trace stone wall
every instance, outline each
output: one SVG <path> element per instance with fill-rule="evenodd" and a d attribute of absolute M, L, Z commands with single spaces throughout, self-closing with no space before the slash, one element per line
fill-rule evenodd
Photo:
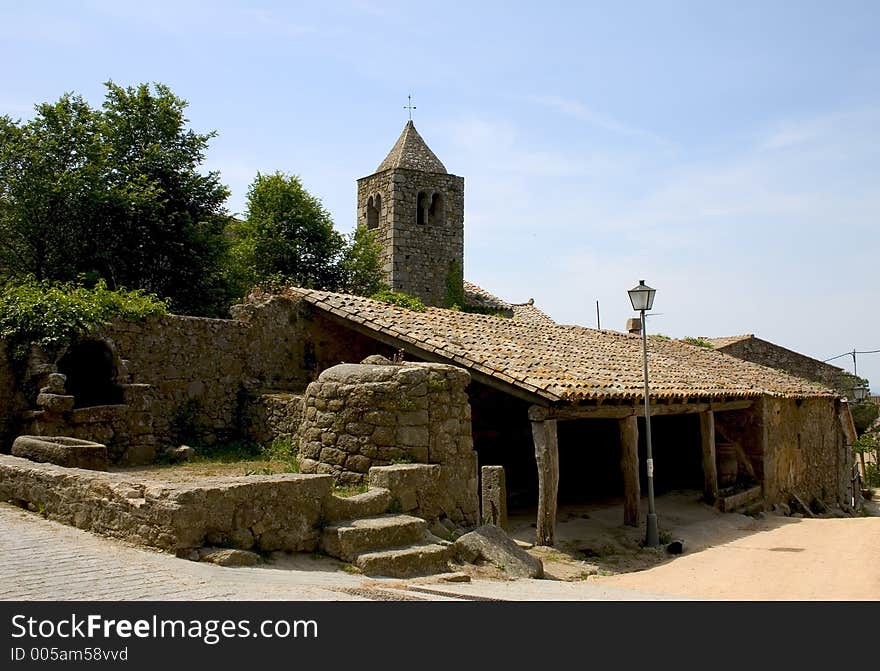
<path fill-rule="evenodd" d="M 386 281 L 393 290 L 419 297 L 428 305 L 444 306 L 447 298 L 447 281 L 451 270 L 455 275 L 454 279 L 460 287 L 462 282 L 464 248 L 463 227 L 464 205 L 464 179 L 455 175 L 394 168 L 358 180 L 358 225 L 367 227 L 367 205 L 370 198 L 381 195 L 382 209 L 378 218 L 377 236 L 383 250 L 382 259 Z M 425 209 L 435 193 L 442 196 L 442 211 L 433 215 Z M 423 209 L 422 224 L 419 218 L 419 208 Z"/>
<path fill-rule="evenodd" d="M 284 393 L 260 394 L 250 402 L 247 412 L 246 423 L 247 437 L 254 442 L 262 444 L 268 444 L 277 439 L 293 440 L 297 434 L 302 419 L 304 398 L 302 394 Z"/>
<path fill-rule="evenodd" d="M 845 503 L 846 481 L 850 463 L 847 446 L 842 433 L 836 402 L 828 399 L 811 399 L 799 400 L 764 397 L 764 429 L 766 433 L 766 449 L 763 462 L 765 500 L 770 505 L 780 502 L 787 502 L 789 494 L 796 494 L 809 504 L 814 499 L 830 502 Z"/>
<path fill-rule="evenodd" d="M 186 556 L 190 551 L 205 545 L 212 545 L 264 551 L 313 551 L 317 548 L 324 511 L 331 497 L 332 477 L 292 474 L 227 478 L 205 478 L 193 483 L 177 484 L 136 480 L 129 475 L 66 468 L 0 454 L 0 500 L 13 502 L 41 513 L 48 518 L 83 529 Z"/>
<path fill-rule="evenodd" d="M 36 393 L 49 373 L 55 372 L 63 351 L 52 357 L 36 353 L 20 380 L 14 377 L 5 357 L 0 357 L 0 401 L 4 401 L 3 419 L 6 430 L 1 451 L 8 451 L 16 432 L 44 435 L 65 435 L 107 443 L 114 463 L 150 463 L 157 452 L 184 442 L 199 444 L 244 437 L 251 402 L 265 394 L 301 392 L 323 369 L 344 361 L 357 361 L 370 354 L 389 350 L 324 318 L 302 301 L 282 296 L 255 295 L 242 305 L 233 307 L 234 319 L 209 319 L 179 316 L 154 317 L 141 322 L 115 322 L 98 329 L 84 338 L 103 342 L 112 352 L 115 384 L 122 388 L 123 403 L 48 414 L 35 407 Z M 282 407 L 273 407 L 272 429 L 284 434 L 297 420 L 297 408 L 294 402 L 285 407 L 292 415 L 282 419 Z M 27 392 L 26 399 L 18 408 L 10 399 Z M 260 430 L 264 436 L 270 428 L 265 425 Z"/>
<path fill-rule="evenodd" d="M 304 417 L 300 433 L 300 463 L 302 471 L 332 474 L 343 484 L 358 484 L 366 482 L 371 467 L 397 463 L 436 464 L 440 466 L 438 480 L 443 482 L 449 501 L 447 515 L 457 523 L 477 512 L 477 492 L 476 456 L 471 435 L 470 408 L 465 390 L 470 378 L 467 372 L 457 367 L 439 364 L 413 363 L 394 365 L 387 361 L 379 364 L 339 365 L 325 371 L 306 389 Z"/>
<path fill-rule="evenodd" d="M 758 338 L 751 337 L 717 349 L 719 351 L 740 359 L 756 363 L 816 382 L 835 390 L 843 397 L 852 397 L 853 389 L 853 378 L 844 370 Z"/>

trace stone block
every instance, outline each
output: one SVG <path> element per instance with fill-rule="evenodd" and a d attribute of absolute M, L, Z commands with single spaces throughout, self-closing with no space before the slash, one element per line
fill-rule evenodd
<path fill-rule="evenodd" d="M 46 376 L 45 386 L 39 390 L 41 391 L 49 394 L 66 395 L 66 375 L 59 373 L 52 373 Z"/>
<path fill-rule="evenodd" d="M 396 436 L 397 443 L 403 446 L 427 446 L 429 443 L 430 435 L 427 427 L 398 426 Z"/>
<path fill-rule="evenodd" d="M 69 411 L 73 409 L 75 402 L 74 396 L 68 395 L 62 395 L 51 393 L 44 393 L 42 392 L 38 394 L 36 401 L 37 405 L 48 412 L 61 413 Z"/>
<path fill-rule="evenodd" d="M 505 472 L 503 466 L 481 466 L 481 515 L 483 523 L 500 527 L 506 530 L 508 522 L 507 513 L 507 502 Z"/>

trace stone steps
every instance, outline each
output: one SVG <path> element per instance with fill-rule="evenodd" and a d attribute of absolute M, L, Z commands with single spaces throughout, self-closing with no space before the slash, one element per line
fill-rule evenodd
<path fill-rule="evenodd" d="M 342 497 L 332 494 L 326 510 L 327 521 L 333 522 L 378 516 L 386 512 L 391 503 L 392 498 L 391 493 L 388 489 L 377 487 L 371 487 L 366 492 L 348 497 Z"/>
<path fill-rule="evenodd" d="M 453 553 L 452 544 L 438 539 L 438 542 L 427 541 L 401 548 L 393 548 L 368 552 L 359 555 L 353 563 L 366 575 L 399 578 L 408 578 L 424 575 L 448 572 Z"/>
<path fill-rule="evenodd" d="M 388 514 L 338 522 L 324 528 L 321 539 L 321 548 L 329 555 L 351 562 L 360 555 L 371 551 L 389 548 L 399 548 L 421 542 L 427 533 L 426 520 L 408 515 Z"/>

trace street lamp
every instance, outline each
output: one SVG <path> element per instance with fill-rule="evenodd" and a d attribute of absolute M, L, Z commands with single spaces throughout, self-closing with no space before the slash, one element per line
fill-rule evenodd
<path fill-rule="evenodd" d="M 854 398 L 855 402 L 859 403 L 864 402 L 866 398 L 868 393 L 868 389 L 863 385 L 858 385 L 854 387 Z"/>
<path fill-rule="evenodd" d="M 646 527 L 645 547 L 655 547 L 659 545 L 659 538 L 657 516 L 655 511 L 653 473 L 654 467 L 652 453 L 651 428 L 649 398 L 649 389 L 647 343 L 645 312 L 652 309 L 656 290 L 646 285 L 644 280 L 640 280 L 639 285 L 628 291 L 629 296 L 634 310 L 640 312 L 643 350 L 644 400 L 645 414 L 648 491 L 648 511 Z"/>

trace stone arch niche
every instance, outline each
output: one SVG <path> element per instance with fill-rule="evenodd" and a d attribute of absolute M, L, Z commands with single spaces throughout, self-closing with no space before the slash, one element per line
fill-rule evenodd
<path fill-rule="evenodd" d="M 74 396 L 76 408 L 121 404 L 123 400 L 123 389 L 117 382 L 117 367 L 113 351 L 106 341 L 89 339 L 72 344 L 58 362 L 58 371 L 66 376 L 66 385 L 67 393 Z"/>

